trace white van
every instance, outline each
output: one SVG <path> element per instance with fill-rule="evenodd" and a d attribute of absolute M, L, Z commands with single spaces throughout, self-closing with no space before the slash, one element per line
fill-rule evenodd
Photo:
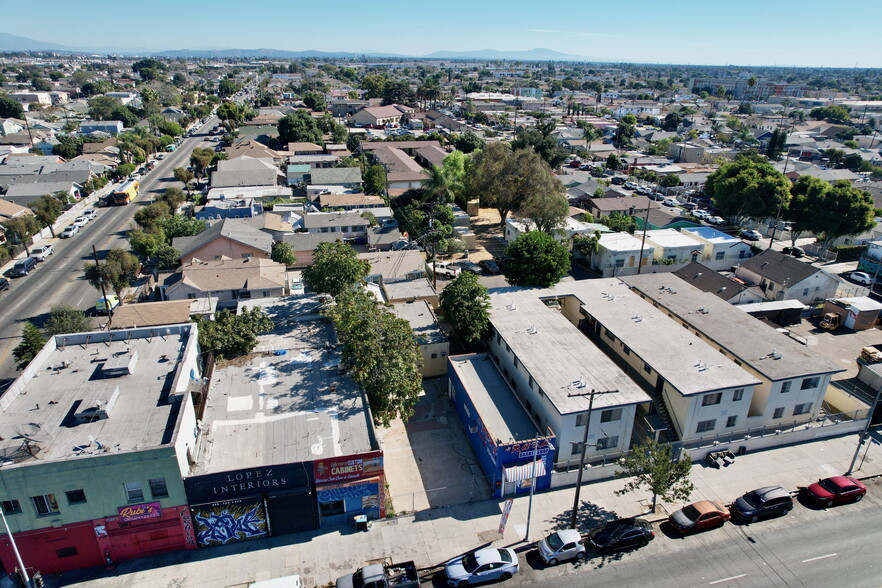
<path fill-rule="evenodd" d="M 250 584 L 249 588 L 304 588 L 304 586 L 299 575 L 291 575 L 289 576 L 261 581 Z"/>

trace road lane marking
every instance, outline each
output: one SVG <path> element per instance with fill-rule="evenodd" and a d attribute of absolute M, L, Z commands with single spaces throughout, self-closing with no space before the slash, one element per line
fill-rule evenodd
<path fill-rule="evenodd" d="M 838 555 L 837 553 L 831 553 L 833 554 L 829 554 L 816 557 L 803 560 L 802 559 L 802 563 L 806 563 L 824 559 L 834 557 Z"/>
<path fill-rule="evenodd" d="M 742 575 L 738 575 L 718 580 L 710 582 L 709 581 L 709 585 L 712 585 L 733 580 L 742 578 L 746 576 L 746 574 L 740 574 Z"/>

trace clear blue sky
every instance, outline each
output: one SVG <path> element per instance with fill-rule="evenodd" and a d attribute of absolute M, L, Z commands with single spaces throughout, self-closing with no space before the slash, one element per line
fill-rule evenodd
<path fill-rule="evenodd" d="M 3 1 L 0 31 L 65 45 L 151 49 L 223 48 L 383 52 L 421 56 L 438 50 L 527 50 L 540 47 L 605 61 L 707 64 L 882 67 L 882 53 L 877 42 L 882 14 L 882 0 L 725 0 L 639 0 L 550 2 L 546 1 L 446 0 L 434 2 L 387 0 L 266 0 L 260 1 L 222 0 L 150 0 L 143 2 L 112 0 L 47 0 L 37 3 Z"/>

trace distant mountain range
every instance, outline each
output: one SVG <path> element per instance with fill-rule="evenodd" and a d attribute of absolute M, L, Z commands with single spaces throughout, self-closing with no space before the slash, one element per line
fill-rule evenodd
<path fill-rule="evenodd" d="M 336 58 L 381 57 L 465 60 L 558 61 L 591 61 L 588 58 L 540 48 L 526 51 L 505 51 L 487 50 L 465 51 L 440 51 L 422 56 L 375 52 L 368 53 L 313 51 L 315 50 L 293 51 L 270 49 L 243 49 L 227 48 L 185 49 L 158 51 L 141 48 L 97 47 L 73 47 L 35 40 L 25 37 L 0 32 L 0 52 L 48 51 L 75 54 L 107 54 L 136 55 L 175 58 L 257 58 L 261 57 L 283 59 L 312 58 Z"/>

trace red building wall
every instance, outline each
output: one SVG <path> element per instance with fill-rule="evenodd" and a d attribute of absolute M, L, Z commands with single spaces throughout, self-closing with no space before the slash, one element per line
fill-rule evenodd
<path fill-rule="evenodd" d="M 15 540 L 25 566 L 31 574 L 38 570 L 44 575 L 76 569 L 96 566 L 106 563 L 98 545 L 91 521 L 86 521 L 57 528 L 48 528 L 14 534 Z M 8 537 L 4 534 L 0 538 L 0 559 L 7 572 L 17 569 L 18 565 Z"/>

